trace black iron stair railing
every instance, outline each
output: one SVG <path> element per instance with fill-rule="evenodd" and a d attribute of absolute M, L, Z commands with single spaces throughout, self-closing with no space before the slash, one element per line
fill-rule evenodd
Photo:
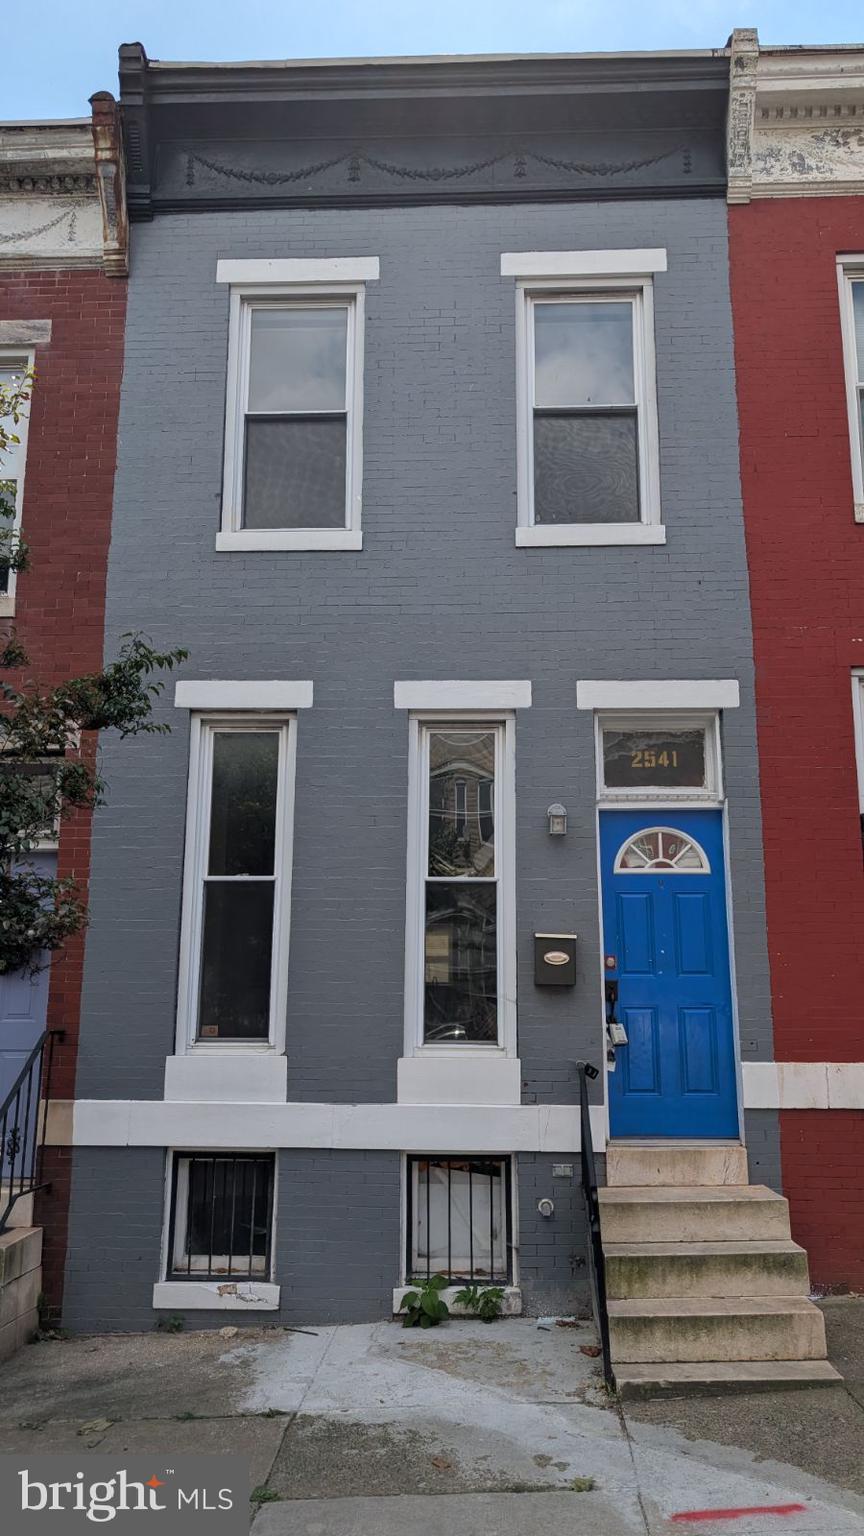
<path fill-rule="evenodd" d="M 580 1147 L 581 1181 L 588 1240 L 588 1270 L 593 1312 L 601 1349 L 603 1375 L 607 1386 L 612 1387 L 614 1382 L 611 1360 L 605 1277 L 605 1267 L 600 1224 L 600 1213 L 595 1162 L 589 1109 L 588 1082 L 597 1078 L 599 1070 L 586 1061 L 576 1061 L 575 1066 L 579 1082 L 580 1116 Z"/>
<path fill-rule="evenodd" d="M 51 1186 L 42 1181 L 54 1043 L 64 1038 L 63 1031 L 45 1030 L 37 1042 L 0 1107 L 0 1234 L 6 1231 L 10 1214 L 19 1199 Z"/>

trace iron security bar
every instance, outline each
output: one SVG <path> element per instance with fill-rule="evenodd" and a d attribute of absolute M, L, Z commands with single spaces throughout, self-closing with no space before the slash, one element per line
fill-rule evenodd
<path fill-rule="evenodd" d="M 512 1273 L 511 1163 L 509 1158 L 435 1158 L 413 1157 L 408 1159 L 406 1274 L 410 1280 L 428 1279 L 434 1274 L 444 1275 L 450 1283 L 508 1284 Z"/>
<path fill-rule="evenodd" d="M 170 1272 L 173 1278 L 188 1279 L 269 1278 L 271 1266 L 271 1243 L 274 1187 L 274 1157 L 251 1154 L 212 1155 L 192 1153 L 175 1156 L 170 1233 Z"/>

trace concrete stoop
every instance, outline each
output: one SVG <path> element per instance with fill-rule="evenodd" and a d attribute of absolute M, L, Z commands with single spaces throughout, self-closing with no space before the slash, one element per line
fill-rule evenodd
<path fill-rule="evenodd" d="M 13 1227 L 0 1235 L 0 1361 L 5 1360 L 32 1337 L 38 1326 L 38 1300 L 42 1287 L 42 1229 L 35 1227 Z"/>
<path fill-rule="evenodd" d="M 841 1377 L 827 1361 L 823 1314 L 809 1299 L 807 1253 L 791 1240 L 788 1201 L 765 1187 L 747 1183 L 746 1149 L 734 1143 L 703 1147 L 686 1144 L 672 1146 L 627 1144 L 607 1148 L 607 1186 L 599 1191 L 612 1357 L 617 1387 L 623 1397 L 710 1391 L 743 1391 L 836 1383 Z"/>

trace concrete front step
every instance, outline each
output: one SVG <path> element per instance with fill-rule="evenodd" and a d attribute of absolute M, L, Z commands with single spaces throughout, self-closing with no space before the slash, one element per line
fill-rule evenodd
<path fill-rule="evenodd" d="M 623 1364 L 615 1366 L 615 1384 L 621 1399 L 750 1393 L 838 1385 L 844 1380 L 827 1360 L 779 1361 L 733 1361 L 725 1360 L 693 1363 L 645 1364 Z"/>
<path fill-rule="evenodd" d="M 749 1179 L 746 1149 L 739 1143 L 716 1143 L 708 1145 L 683 1142 L 674 1145 L 651 1143 L 609 1144 L 606 1154 L 606 1177 L 608 1185 L 614 1187 L 747 1185 Z"/>
<path fill-rule="evenodd" d="M 803 1297 L 810 1291 L 806 1251 L 788 1238 L 770 1241 L 606 1244 L 604 1248 L 607 1294 L 610 1299 L 666 1298 Z"/>
<path fill-rule="evenodd" d="M 825 1359 L 826 1348 L 824 1319 L 820 1310 L 805 1298 L 682 1299 L 678 1298 L 642 1299 L 608 1301 L 612 1361 L 633 1364 L 643 1363 L 788 1360 L 797 1361 Z"/>
<path fill-rule="evenodd" d="M 755 1241 L 790 1238 L 788 1202 L 767 1187 L 755 1185 L 643 1187 L 604 1187 L 598 1190 L 603 1243 L 712 1242 Z"/>

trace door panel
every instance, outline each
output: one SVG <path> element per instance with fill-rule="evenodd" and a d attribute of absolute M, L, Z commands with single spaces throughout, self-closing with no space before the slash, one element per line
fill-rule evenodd
<path fill-rule="evenodd" d="M 625 1025 L 629 1043 L 616 1051 L 615 1069 L 609 1076 L 610 1125 L 615 1137 L 734 1138 L 739 1134 L 722 823 L 720 811 L 682 809 L 651 812 L 630 810 L 601 812 L 601 861 L 603 892 L 604 951 L 617 961 L 605 974 L 619 983 L 617 1016 Z M 666 842 L 666 850 L 679 848 L 687 838 L 698 844 L 702 855 L 678 869 L 665 857 L 652 869 L 616 868 L 616 856 L 632 837 L 658 826 L 673 828 L 683 838 Z"/>

